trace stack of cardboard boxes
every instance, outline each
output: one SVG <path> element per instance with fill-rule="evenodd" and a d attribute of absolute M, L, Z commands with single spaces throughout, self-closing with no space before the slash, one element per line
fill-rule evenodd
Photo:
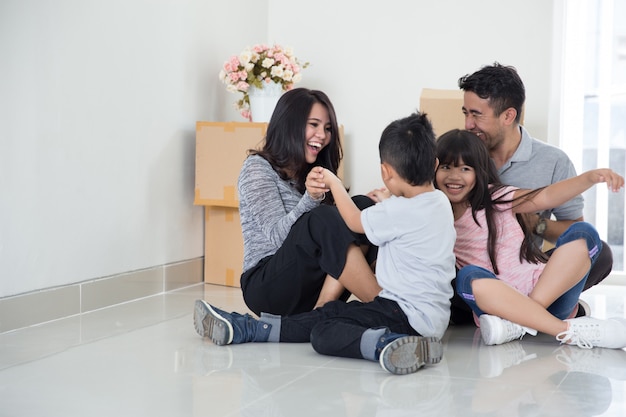
<path fill-rule="evenodd" d="M 204 282 L 238 287 L 243 263 L 243 241 L 238 208 L 237 181 L 240 169 L 249 149 L 261 147 L 267 128 L 267 123 L 238 123 L 196 122 L 196 142 L 195 193 L 194 204 L 204 206 L 205 216 L 205 234 Z"/>

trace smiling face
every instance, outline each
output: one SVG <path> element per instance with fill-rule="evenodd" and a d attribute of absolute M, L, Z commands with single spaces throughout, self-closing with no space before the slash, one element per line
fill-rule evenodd
<path fill-rule="evenodd" d="M 328 111 L 325 106 L 317 102 L 313 104 L 307 121 L 305 137 L 305 158 L 307 163 L 311 164 L 315 163 L 321 150 L 330 143 L 331 137 L 331 125 Z"/>
<path fill-rule="evenodd" d="M 505 138 L 505 130 L 501 119 L 506 116 L 504 112 L 500 116 L 496 116 L 487 99 L 483 99 L 473 92 L 467 91 L 464 94 L 464 102 L 462 110 L 465 116 L 465 129 L 477 135 L 485 144 L 490 152 L 502 145 Z"/>
<path fill-rule="evenodd" d="M 469 194 L 476 185 L 476 174 L 474 168 L 467 165 L 460 159 L 457 165 L 453 164 L 440 164 L 436 172 L 436 183 L 438 188 L 446 194 L 453 206 L 458 206 L 466 208 Z"/>

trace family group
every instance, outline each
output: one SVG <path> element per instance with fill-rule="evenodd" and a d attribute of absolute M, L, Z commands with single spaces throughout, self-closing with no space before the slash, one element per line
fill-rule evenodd
<path fill-rule="evenodd" d="M 565 152 L 532 137 L 520 122 L 526 90 L 515 68 L 495 63 L 458 79 L 464 97 L 465 130 L 452 130 L 436 138 L 427 114 L 417 112 L 388 124 L 379 139 L 380 173 L 384 186 L 365 195 L 351 196 L 336 173 L 343 156 L 337 119 L 332 103 L 324 92 L 299 87 L 282 95 L 270 120 L 262 149 L 250 150 L 239 174 L 238 188 L 244 252 L 241 286 L 245 303 L 255 315 L 224 311 L 202 300 L 195 301 L 194 323 L 197 333 L 219 345 L 253 342 L 309 342 L 319 354 L 378 361 L 385 370 L 395 374 L 407 374 L 442 361 L 443 350 L 441 339 L 449 325 L 477 324 L 485 345 L 501 344 L 540 332 L 551 335 L 559 342 L 584 348 L 626 348 L 626 318 L 596 319 L 579 295 L 604 279 L 612 269 L 612 253 L 593 226 L 584 221 L 582 192 L 603 182 L 615 193 L 624 187 L 624 178 L 609 169 L 594 169 L 578 175 Z M 553 242 L 553 249 L 543 250 L 543 241 Z"/>

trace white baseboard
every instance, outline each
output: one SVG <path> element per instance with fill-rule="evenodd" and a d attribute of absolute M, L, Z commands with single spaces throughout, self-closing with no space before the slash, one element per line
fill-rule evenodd
<path fill-rule="evenodd" d="M 0 298 L 0 333 L 72 316 L 155 295 L 203 282 L 204 257 L 192 259 L 118 274 L 93 280 L 7 297 Z"/>

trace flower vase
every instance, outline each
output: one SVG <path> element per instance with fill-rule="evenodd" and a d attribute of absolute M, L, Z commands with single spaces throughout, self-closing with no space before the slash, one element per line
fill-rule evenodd
<path fill-rule="evenodd" d="M 254 85 L 250 85 L 248 92 L 250 103 L 251 122 L 269 122 L 270 119 L 278 101 L 283 92 L 281 84 L 272 81 L 268 83 L 263 82 L 263 88 L 258 88 Z"/>

